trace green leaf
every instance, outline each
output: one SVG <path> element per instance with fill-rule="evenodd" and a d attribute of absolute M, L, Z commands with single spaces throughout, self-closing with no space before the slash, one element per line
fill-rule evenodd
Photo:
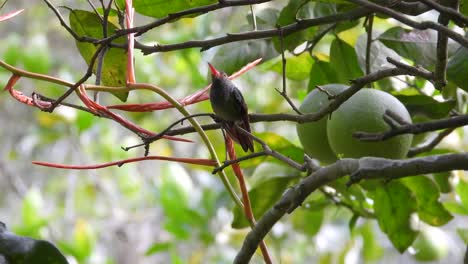
<path fill-rule="evenodd" d="M 157 243 L 153 243 L 148 249 L 145 253 L 145 256 L 149 256 L 163 251 L 167 251 L 174 246 L 172 242 L 159 242 Z"/>
<path fill-rule="evenodd" d="M 77 221 L 74 230 L 73 239 L 74 255 L 79 262 L 84 262 L 91 254 L 93 250 L 94 246 L 96 242 L 96 239 L 89 223 L 82 219 Z"/>
<path fill-rule="evenodd" d="M 229 74 L 231 74 L 244 66 L 248 63 L 253 61 L 261 57 L 263 62 L 277 56 L 278 54 L 273 47 L 271 40 L 252 40 L 250 41 L 245 41 L 233 43 L 226 44 L 221 46 L 217 51 L 211 63 L 217 68 Z"/>
<path fill-rule="evenodd" d="M 436 173 L 432 174 L 432 177 L 438 186 L 441 193 L 449 193 L 453 190 L 452 186 L 450 182 L 451 173 L 449 172 L 444 172 L 440 173 Z"/>
<path fill-rule="evenodd" d="M 431 180 L 424 176 L 416 176 L 414 177 L 408 177 L 400 180 L 401 182 L 407 186 L 412 192 L 415 196 L 417 201 L 418 207 L 418 214 L 421 220 L 431 225 L 436 226 L 441 226 L 445 224 L 453 218 L 453 217 L 443 206 L 439 201 L 439 191 L 436 184 Z"/>
<path fill-rule="evenodd" d="M 218 2 L 215 0 L 178 0 L 174 1 L 160 0 L 134 0 L 133 5 L 136 11 L 137 12 L 143 15 L 150 16 L 156 18 L 161 18 L 171 14 L 185 10 L 190 9 L 201 6 L 212 4 Z"/>
<path fill-rule="evenodd" d="M 290 0 L 289 2 L 281 11 L 277 21 L 277 25 L 284 26 L 295 23 L 297 18 L 311 18 L 311 12 L 310 5 L 307 0 Z M 301 31 L 296 32 L 284 37 L 283 40 L 284 50 L 292 51 L 299 45 L 308 40 L 312 38 L 316 30 L 316 27 L 312 27 Z M 281 44 L 280 39 L 277 37 L 273 39 L 274 45 L 277 51 L 281 53 Z"/>
<path fill-rule="evenodd" d="M 14 227 L 15 232 L 21 235 L 25 235 L 33 237 L 39 237 L 39 233 L 42 228 L 47 224 L 47 219 L 44 217 L 42 212 L 43 208 L 43 200 L 41 192 L 35 188 L 31 188 L 27 193 L 24 198 L 22 202 L 21 213 L 21 224 Z"/>
<path fill-rule="evenodd" d="M 456 104 L 455 100 L 450 100 L 443 102 L 436 101 L 432 97 L 420 94 L 416 95 L 408 95 L 394 94 L 405 106 L 408 110 L 410 112 L 411 116 L 422 115 L 432 119 L 438 119 L 442 118 L 447 117 L 450 111 L 454 108 Z"/>
<path fill-rule="evenodd" d="M 94 117 L 93 115 L 84 111 L 78 111 L 77 116 L 76 123 L 79 132 L 82 132 L 88 129 L 93 125 Z"/>
<path fill-rule="evenodd" d="M 286 156 L 299 163 L 303 164 L 304 151 L 299 147 L 295 145 L 285 138 L 277 134 L 270 132 L 263 132 L 261 133 L 256 133 L 254 134 L 267 143 L 270 148 L 281 153 Z M 244 168 L 248 167 L 257 166 L 262 163 L 267 161 L 282 165 L 285 165 L 285 163 L 275 158 L 269 157 L 261 157 L 254 159 L 248 160 L 242 163 Z M 256 145 L 255 148 L 257 149 L 261 149 L 261 145 Z"/>
<path fill-rule="evenodd" d="M 398 181 L 392 181 L 387 184 L 382 185 L 380 188 L 376 188 L 373 192 L 374 198 L 374 210 L 380 227 L 383 232 L 386 233 L 391 242 L 398 251 L 403 252 L 411 245 L 416 237 L 417 233 L 411 228 L 410 221 L 411 214 L 416 211 L 417 207 L 416 201 L 410 190 Z"/>
<path fill-rule="evenodd" d="M 468 48 L 464 47 L 460 47 L 455 53 L 453 57 L 450 58 L 447 65 L 447 80 L 453 82 L 463 90 L 468 92 L 468 75 L 465 73 L 468 72 Z"/>
<path fill-rule="evenodd" d="M 362 236 L 363 240 L 362 252 L 364 260 L 369 261 L 367 262 L 375 261 L 379 259 L 383 256 L 384 250 L 379 244 L 378 242 L 379 242 L 375 237 L 375 233 L 371 224 L 371 222 L 367 221 L 366 223 L 359 227 L 356 231 L 356 233 L 358 233 Z"/>
<path fill-rule="evenodd" d="M 292 226 L 298 231 L 310 237 L 315 236 L 319 232 L 324 219 L 324 214 L 323 210 L 319 210 L 306 208 L 301 207 L 294 211 L 290 219 Z"/>
<path fill-rule="evenodd" d="M 448 211 L 455 214 L 464 215 L 468 215 L 468 208 L 464 207 L 462 204 L 455 202 L 444 202 L 443 205 Z"/>
<path fill-rule="evenodd" d="M 284 191 L 288 186 L 291 181 L 298 177 L 292 176 L 285 176 L 283 177 L 276 177 L 262 182 L 258 184 L 254 187 L 248 192 L 254 216 L 258 219 L 279 200 L 282 195 Z M 234 209 L 234 218 L 231 226 L 236 229 L 243 228 L 249 226 L 248 222 L 243 212 L 236 206 Z"/>
<path fill-rule="evenodd" d="M 436 55 L 437 39 L 437 35 L 436 31 L 430 30 L 409 30 L 399 27 L 392 27 L 377 38 L 388 47 L 394 50 L 400 55 L 413 61 L 415 64 L 420 65 L 429 69 L 433 69 L 436 62 Z M 448 50 L 449 56 L 460 46 L 452 41 L 451 40 L 448 45 Z"/>
<path fill-rule="evenodd" d="M 310 72 L 313 65 L 313 60 L 308 53 L 303 53 L 300 55 L 287 58 L 286 63 L 286 77 L 292 80 L 299 81 L 306 80 L 309 76 Z M 282 61 L 280 60 L 269 69 L 280 73 L 278 74 L 282 74 Z"/>
<path fill-rule="evenodd" d="M 465 244 L 468 244 L 468 229 L 466 228 L 457 228 L 457 232 L 461 239 L 463 240 Z"/>
<path fill-rule="evenodd" d="M 468 0 L 462 0 L 460 1 L 460 5 L 459 9 L 460 13 L 461 13 L 466 16 L 468 16 Z"/>
<path fill-rule="evenodd" d="M 456 187 L 456 191 L 462 203 L 465 208 L 468 208 L 468 182 L 466 182 L 462 179 L 460 179 L 460 180 Z"/>
<path fill-rule="evenodd" d="M 338 83 L 349 84 L 351 80 L 364 75 L 360 68 L 355 50 L 354 48 L 345 42 L 338 38 L 335 38 L 331 44 L 330 53 L 330 65 L 338 79 L 337 81 Z"/>
<path fill-rule="evenodd" d="M 377 40 L 372 41 L 369 64 L 371 73 L 373 72 L 387 68 L 395 67 L 387 61 L 387 57 L 390 57 L 399 61 L 401 57 L 393 50 L 387 47 L 381 42 Z M 355 46 L 355 50 L 358 58 L 359 65 L 363 73 L 366 71 L 366 60 L 367 38 L 367 34 L 362 34 L 358 39 Z"/>
<path fill-rule="evenodd" d="M 352 218 L 349 220 L 348 225 L 349 229 L 352 231 L 354 228 L 359 218 L 359 215 L 357 214 L 353 214 Z"/>
<path fill-rule="evenodd" d="M 126 68 L 127 54 L 125 49 L 113 48 L 109 48 L 104 57 L 101 78 L 102 84 L 109 86 L 113 86 L 122 87 L 126 85 Z M 103 38 L 101 20 L 95 13 L 82 10 L 72 10 L 69 15 L 70 25 L 72 29 L 80 36 L 86 36 L 96 38 Z M 76 41 L 76 44 L 80 53 L 88 65 L 97 49 L 97 46 L 91 43 L 88 43 Z M 129 92 L 113 92 L 111 93 L 121 100 L 126 101 Z M 111 23 L 108 23 L 108 35 L 114 34 L 118 27 Z M 121 37 L 113 41 L 113 43 L 122 44 L 126 43 L 125 37 Z M 93 68 L 93 72 L 96 73 L 97 61 L 96 61 Z"/>
<path fill-rule="evenodd" d="M 314 63 L 311 69 L 309 77 L 308 91 L 312 91 L 318 85 L 323 85 L 333 83 L 338 83 L 338 76 L 329 62 L 316 58 Z"/>

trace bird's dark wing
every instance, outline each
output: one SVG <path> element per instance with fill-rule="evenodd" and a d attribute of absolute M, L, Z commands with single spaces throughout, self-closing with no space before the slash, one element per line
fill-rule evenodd
<path fill-rule="evenodd" d="M 236 124 L 239 126 L 243 129 L 250 133 L 251 131 L 248 113 L 248 108 L 242 95 L 240 91 L 236 88 L 235 90 L 234 88 L 234 98 L 241 114 L 241 120 Z M 254 152 L 254 147 L 252 138 L 250 136 L 242 134 L 242 132 L 240 131 L 236 131 L 237 136 L 240 144 L 244 150 L 245 151 L 249 150 L 253 152 Z"/>

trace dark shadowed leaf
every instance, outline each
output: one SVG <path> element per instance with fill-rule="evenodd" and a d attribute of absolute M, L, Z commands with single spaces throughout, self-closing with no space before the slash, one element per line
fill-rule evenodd
<path fill-rule="evenodd" d="M 5 225 L 0 222 L 0 255 L 3 255 L 11 264 L 19 263 L 50 264 L 66 264 L 68 263 L 66 259 L 54 245 L 49 242 L 16 235 L 7 231 Z"/>
<path fill-rule="evenodd" d="M 324 219 L 324 214 L 323 210 L 309 209 L 301 207 L 293 212 L 290 219 L 293 226 L 296 230 L 310 237 L 315 236 L 320 230 L 322 224 Z"/>
<path fill-rule="evenodd" d="M 370 72 L 378 71 L 386 68 L 390 68 L 395 67 L 387 61 L 387 57 L 389 57 L 399 61 L 401 57 L 393 50 L 387 47 L 378 40 L 373 40 L 371 45 L 370 60 L 369 59 Z M 358 39 L 356 43 L 355 48 L 358 59 L 359 65 L 362 71 L 365 72 L 366 68 L 366 57 L 367 35 L 363 33 Z"/>
<path fill-rule="evenodd" d="M 466 228 L 457 228 L 457 232 L 460 237 L 465 242 L 463 243 L 468 244 L 468 229 Z"/>
<path fill-rule="evenodd" d="M 338 76 L 335 71 L 332 67 L 329 61 L 321 60 L 319 58 L 315 58 L 315 61 L 311 69 L 310 74 L 308 87 L 308 91 L 314 90 L 317 85 L 323 85 L 331 83 L 338 83 Z"/>
<path fill-rule="evenodd" d="M 311 6 L 307 0 L 290 0 L 287 6 L 284 7 L 281 11 L 279 17 L 277 21 L 277 25 L 284 26 L 295 23 L 297 18 L 309 18 L 312 16 L 311 11 Z M 307 29 L 285 36 L 283 40 L 284 50 L 293 51 L 297 46 L 306 41 L 312 38 L 316 30 L 315 26 Z M 281 43 L 279 38 L 274 38 L 273 40 L 275 48 L 279 52 L 281 52 Z"/>
<path fill-rule="evenodd" d="M 277 134 L 270 132 L 264 132 L 262 133 L 255 133 L 255 135 L 265 141 L 271 149 L 275 150 L 297 162 L 302 164 L 303 162 L 304 151 L 299 147 L 295 145 L 285 138 Z M 285 163 L 275 158 L 262 156 L 258 158 L 252 159 L 242 162 L 243 168 L 257 166 L 262 163 L 266 161 L 272 162 L 278 164 L 287 166 Z M 255 142 L 255 149 L 261 149 L 261 145 Z"/>
<path fill-rule="evenodd" d="M 451 173 L 449 172 L 442 172 L 440 173 L 436 173 L 432 174 L 432 177 L 437 185 L 438 185 L 439 191 L 442 193 L 448 193 L 452 191 L 454 189 L 453 188 L 450 182 Z"/>
<path fill-rule="evenodd" d="M 278 176 L 257 182 L 253 188 L 248 192 L 251 204 L 255 218 L 258 219 L 279 200 L 283 193 L 292 181 L 298 178 L 298 176 L 293 176 Z M 234 218 L 232 223 L 232 227 L 237 229 L 246 227 L 249 225 L 247 221 L 243 212 L 236 206 L 234 209 Z"/>
<path fill-rule="evenodd" d="M 253 61 L 259 58 L 262 58 L 262 61 L 266 61 L 278 55 L 273 46 L 271 40 L 255 40 L 251 41 L 245 41 L 227 44 L 220 47 L 217 51 L 211 63 L 217 68 L 229 74 L 236 72 L 248 63 Z"/>
<path fill-rule="evenodd" d="M 146 256 L 148 256 L 161 252 L 169 250 L 172 246 L 173 248 L 173 243 L 171 242 L 160 242 L 156 243 L 153 243 L 148 249 L 145 253 Z"/>
<path fill-rule="evenodd" d="M 464 47 L 460 47 L 455 53 L 453 57 L 448 61 L 447 68 L 447 79 L 454 83 L 462 89 L 468 91 L 468 48 Z"/>
<path fill-rule="evenodd" d="M 215 0 L 178 0 L 174 1 L 162 0 L 134 0 L 133 5 L 136 11 L 141 14 L 157 18 L 161 18 L 173 13 L 179 12 L 184 10 L 206 5 L 212 4 L 218 2 Z"/>
<path fill-rule="evenodd" d="M 432 97 L 419 94 L 417 95 L 404 95 L 394 94 L 405 106 L 408 110 L 412 116 L 418 115 L 422 115 L 432 119 L 437 119 L 447 117 L 450 111 L 455 107 L 456 103 L 454 100 L 450 100 L 443 102 L 436 101 Z"/>
<path fill-rule="evenodd" d="M 453 217 L 443 206 L 439 201 L 439 191 L 436 184 L 431 180 L 424 176 L 417 176 L 413 177 L 408 177 L 400 180 L 409 188 L 416 198 L 418 206 L 418 214 L 420 219 L 429 224 L 435 226 L 440 226 L 445 224 L 453 218 Z"/>
<path fill-rule="evenodd" d="M 436 55 L 437 35 L 436 31 L 430 30 L 409 30 L 399 27 L 395 27 L 388 30 L 377 38 L 388 47 L 394 50 L 402 56 L 411 60 L 417 65 L 421 65 L 432 70 L 436 62 Z M 450 40 L 448 47 L 449 56 L 453 54 L 459 45 Z"/>
<path fill-rule="evenodd" d="M 111 48 L 105 53 L 101 78 L 102 84 L 109 86 L 117 86 L 122 87 L 126 85 L 126 65 L 127 57 L 126 50 L 117 48 Z M 80 36 L 86 36 L 96 38 L 103 38 L 101 20 L 95 13 L 82 10 L 72 10 L 69 15 L 70 25 L 73 30 Z M 97 48 L 97 46 L 91 43 L 80 42 L 76 41 L 76 44 L 81 55 L 85 60 L 88 66 Z M 129 92 L 113 92 L 113 94 L 121 100 L 126 101 Z M 118 27 L 111 23 L 108 23 L 108 35 L 114 34 Z M 122 44 L 126 42 L 126 38 L 122 37 L 114 40 L 114 43 Z M 97 62 L 94 65 L 93 72 L 96 73 Z"/>
<path fill-rule="evenodd" d="M 335 38 L 331 45 L 330 52 L 330 65 L 338 79 L 337 81 L 338 83 L 349 84 L 351 80 L 364 75 L 360 68 L 355 50 L 354 48 L 339 38 Z"/>
<path fill-rule="evenodd" d="M 391 242 L 398 251 L 403 252 L 411 245 L 416 237 L 417 233 L 411 228 L 410 221 L 411 214 L 417 210 L 417 203 L 415 198 L 409 189 L 401 183 L 397 181 L 392 181 L 377 188 L 373 191 L 374 199 L 374 210 L 380 227 L 383 232 L 386 233 Z"/>

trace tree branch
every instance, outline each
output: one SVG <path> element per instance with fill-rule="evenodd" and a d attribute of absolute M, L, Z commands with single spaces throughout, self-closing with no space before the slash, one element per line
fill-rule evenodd
<path fill-rule="evenodd" d="M 256 226 L 247 235 L 240 250 L 235 258 L 234 263 L 238 264 L 249 263 L 249 262 L 259 243 L 272 228 L 286 213 L 290 213 L 294 210 L 314 191 L 328 183 L 345 176 L 351 174 L 350 185 L 362 179 L 393 179 L 428 173 L 432 173 L 455 170 L 468 170 L 468 153 L 463 154 L 450 154 L 433 156 L 403 160 L 395 160 L 379 158 L 366 157 L 359 159 L 342 159 L 331 165 L 321 168 L 302 180 L 302 181 L 286 191 L 282 198 L 259 219 Z"/>
<path fill-rule="evenodd" d="M 367 15 L 372 12 L 364 8 L 357 8 L 350 11 L 328 16 L 309 19 L 302 19 L 293 24 L 274 29 L 261 30 L 239 33 L 230 33 L 223 37 L 206 40 L 194 40 L 175 44 L 147 46 L 148 45 L 136 45 L 144 54 L 149 54 L 157 52 L 166 52 L 176 50 L 191 48 L 201 48 L 202 51 L 207 50 L 213 47 L 228 43 L 246 40 L 268 38 L 282 35 L 286 36 L 301 30 L 315 26 L 334 23 L 344 21 L 358 19 Z"/>
<path fill-rule="evenodd" d="M 385 14 L 404 24 L 420 30 L 431 29 L 444 33 L 448 37 L 459 43 L 464 47 L 468 47 L 468 39 L 462 35 L 453 31 L 446 27 L 437 23 L 430 21 L 417 22 L 408 18 L 400 13 L 393 10 L 389 8 L 376 4 L 366 0 L 348 0 L 351 2 L 377 12 Z"/>
<path fill-rule="evenodd" d="M 468 115 L 461 115 L 422 123 L 400 125 L 383 132 L 379 133 L 357 132 L 354 133 L 353 136 L 358 139 L 364 141 L 382 141 L 394 137 L 398 135 L 407 134 L 418 134 L 430 131 L 434 131 L 442 129 L 462 127 L 463 126 L 468 125 Z M 388 109 L 384 115 L 384 116 L 388 115 Z"/>

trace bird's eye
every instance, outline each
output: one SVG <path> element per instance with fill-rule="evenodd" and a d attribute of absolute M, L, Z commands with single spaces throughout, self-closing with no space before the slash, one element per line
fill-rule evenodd
<path fill-rule="evenodd" d="M 221 74 L 224 76 L 222 77 L 228 77 L 226 73 Z"/>

